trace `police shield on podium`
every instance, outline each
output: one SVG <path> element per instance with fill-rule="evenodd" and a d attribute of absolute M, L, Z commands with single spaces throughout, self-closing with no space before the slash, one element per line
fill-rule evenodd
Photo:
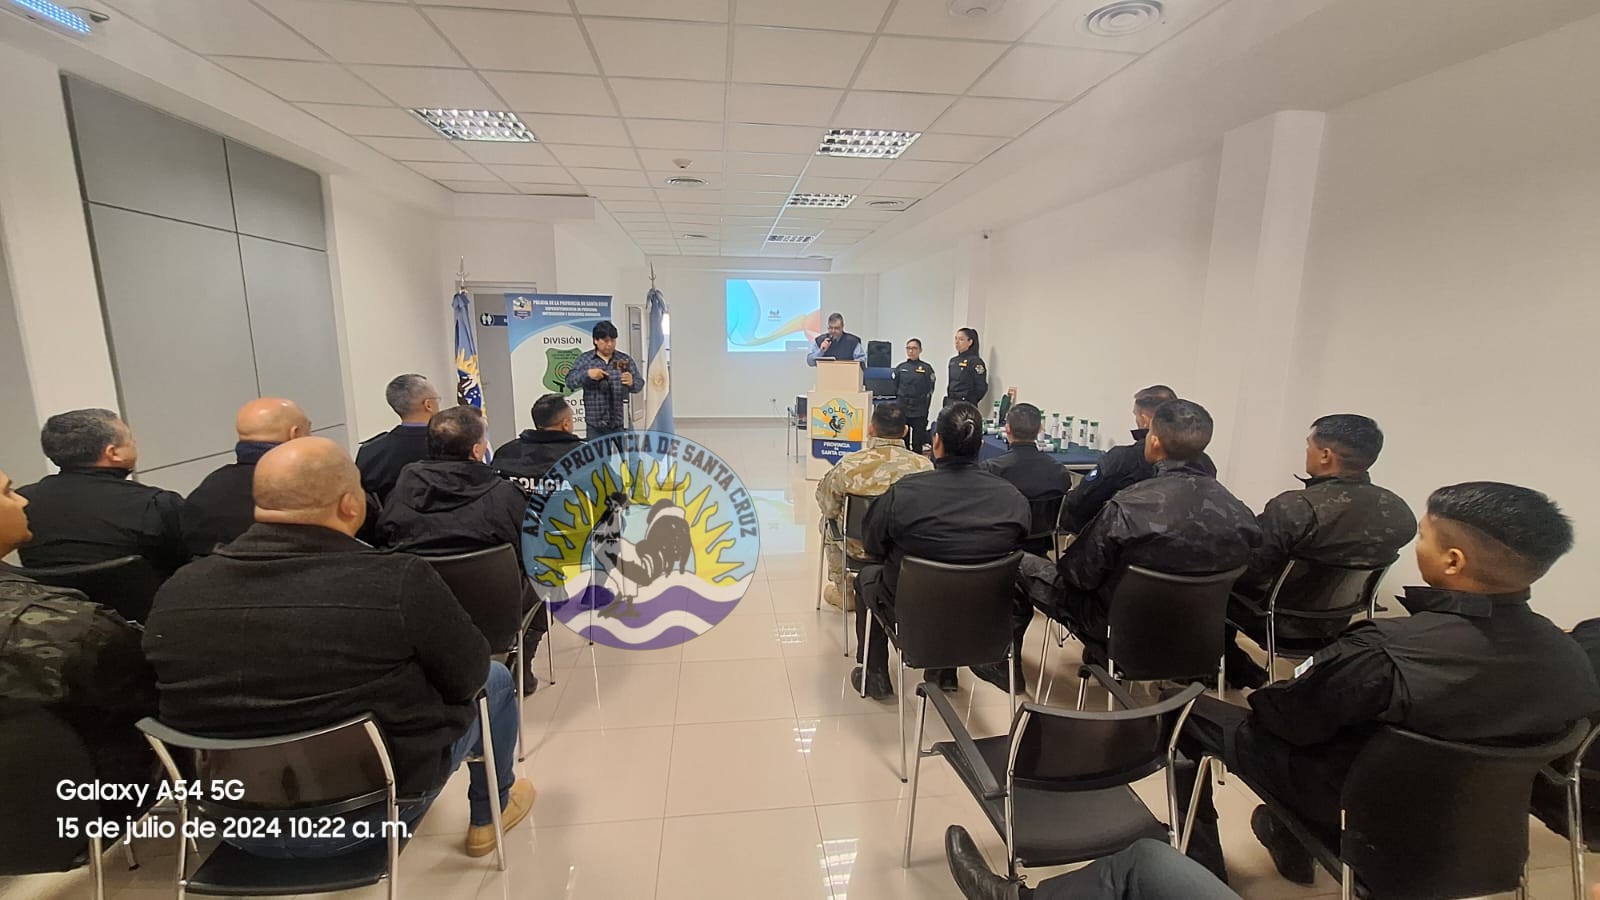
<path fill-rule="evenodd" d="M 819 359 L 816 364 L 816 385 L 808 394 L 808 422 L 807 431 L 809 443 L 806 465 L 807 480 L 819 480 L 840 458 L 865 447 L 867 422 L 871 413 L 871 397 L 863 388 L 861 365 L 854 361 L 839 361 Z"/>

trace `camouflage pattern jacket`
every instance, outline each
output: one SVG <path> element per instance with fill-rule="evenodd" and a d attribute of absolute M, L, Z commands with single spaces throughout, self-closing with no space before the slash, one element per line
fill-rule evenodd
<path fill-rule="evenodd" d="M 932 470 L 934 464 L 927 458 L 906 449 L 900 439 L 871 438 L 869 447 L 844 457 L 820 480 L 816 492 L 816 498 L 824 521 L 833 520 L 842 526 L 845 496 L 851 494 L 876 497 L 886 492 L 891 485 L 907 474 Z M 858 541 L 851 540 L 846 549 L 852 557 L 864 557 L 864 550 Z"/>
<path fill-rule="evenodd" d="M 86 707 L 153 714 L 155 707 L 154 677 L 140 650 L 141 631 L 108 607 L 95 604 L 77 591 L 40 584 L 14 569 L 0 565 L 0 701 L 59 707 Z"/>

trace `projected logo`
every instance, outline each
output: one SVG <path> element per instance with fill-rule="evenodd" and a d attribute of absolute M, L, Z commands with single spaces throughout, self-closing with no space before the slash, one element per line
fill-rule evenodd
<path fill-rule="evenodd" d="M 568 453 L 551 471 L 546 491 L 533 494 L 523 526 L 523 545 L 527 571 L 557 619 L 594 643 L 625 649 L 659 649 L 683 643 L 711 629 L 730 614 L 749 587 L 760 550 L 759 519 L 754 499 L 735 473 L 711 451 L 677 435 L 655 432 L 626 432 L 588 443 Z"/>
<path fill-rule="evenodd" d="M 820 304 L 821 283 L 817 281 L 800 281 L 728 279 L 726 283 L 727 318 L 727 337 L 726 350 L 730 352 L 777 351 L 788 349 L 790 345 L 804 346 L 823 331 Z"/>

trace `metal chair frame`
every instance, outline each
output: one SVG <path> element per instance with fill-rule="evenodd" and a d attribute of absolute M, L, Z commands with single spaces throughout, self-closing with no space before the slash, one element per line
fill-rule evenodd
<path fill-rule="evenodd" d="M 1293 651 L 1285 652 L 1280 649 L 1277 634 L 1277 617 L 1313 620 L 1346 620 L 1363 611 L 1369 620 L 1376 616 L 1377 608 L 1376 598 L 1379 586 L 1390 565 L 1375 567 L 1349 567 L 1315 562 L 1299 558 L 1290 558 L 1275 578 L 1264 609 L 1245 598 L 1234 595 L 1233 599 L 1267 618 L 1268 680 L 1276 679 L 1276 666 L 1278 658 L 1302 658 L 1306 656 Z M 1284 590 L 1297 565 L 1306 565 L 1324 568 L 1366 573 L 1366 581 L 1359 599 L 1349 604 L 1325 610 L 1307 610 L 1281 605 Z M 1241 633 L 1246 630 L 1233 623 Z"/>
<path fill-rule="evenodd" d="M 827 582 L 827 545 L 838 546 L 843 560 L 845 587 L 842 599 L 844 657 L 850 657 L 850 616 L 855 613 L 856 580 L 862 567 L 862 560 L 852 558 L 848 551 L 848 540 L 861 540 L 861 533 L 852 533 L 850 527 L 853 522 L 860 526 L 877 496 L 846 494 L 844 498 L 843 525 L 841 530 L 840 519 L 828 518 L 823 520 L 823 546 L 819 555 L 818 583 L 816 605 L 818 611 L 822 610 L 824 586 Z"/>
<path fill-rule="evenodd" d="M 1582 773 L 1584 760 L 1600 736 L 1600 722 L 1597 722 L 1587 733 L 1573 754 L 1570 767 L 1563 771 L 1552 765 L 1545 768 L 1541 775 L 1554 784 L 1565 787 L 1573 894 L 1575 900 L 1585 900 L 1586 875 L 1584 857 L 1586 850 L 1581 800 L 1582 794 Z"/>

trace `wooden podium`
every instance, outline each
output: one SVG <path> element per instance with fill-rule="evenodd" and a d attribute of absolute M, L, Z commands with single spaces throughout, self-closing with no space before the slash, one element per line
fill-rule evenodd
<path fill-rule="evenodd" d="M 871 395 L 863 390 L 863 369 L 857 361 L 819 360 L 816 365 L 817 374 L 816 385 L 808 394 L 808 412 L 806 474 L 807 480 L 819 480 L 844 455 L 862 449 L 867 441 L 867 427 L 871 412 Z"/>

